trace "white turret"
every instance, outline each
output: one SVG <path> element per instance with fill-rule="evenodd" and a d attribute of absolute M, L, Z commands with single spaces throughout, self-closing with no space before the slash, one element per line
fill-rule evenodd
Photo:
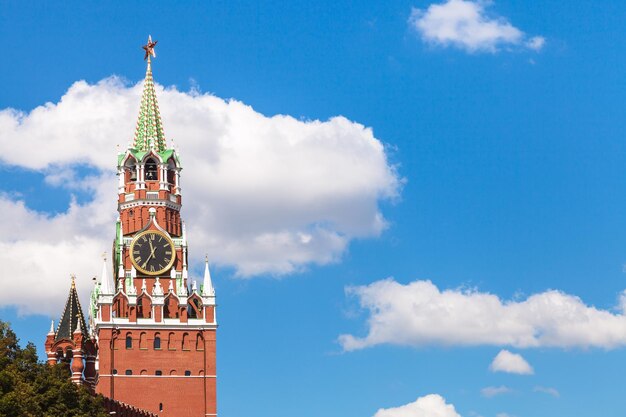
<path fill-rule="evenodd" d="M 103 260 L 103 266 L 100 281 L 100 293 L 104 295 L 111 295 L 115 294 L 115 285 L 108 273 L 107 266 L 106 255 Z"/>
<path fill-rule="evenodd" d="M 202 292 L 202 296 L 207 297 L 215 296 L 215 291 L 213 286 L 211 277 L 209 269 L 208 256 L 207 256 L 205 260 L 205 265 L 204 278 Z"/>
<path fill-rule="evenodd" d="M 162 286 L 160 282 L 160 278 L 158 277 L 156 277 L 156 278 L 153 289 L 153 295 L 157 296 L 161 296 L 163 295 L 163 291 Z"/>

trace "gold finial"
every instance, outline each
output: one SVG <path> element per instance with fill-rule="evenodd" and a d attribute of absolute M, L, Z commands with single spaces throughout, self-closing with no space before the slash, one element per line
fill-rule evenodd
<path fill-rule="evenodd" d="M 208 263 L 208 253 L 206 253 L 205 256 L 205 262 Z"/>
<path fill-rule="evenodd" d="M 154 47 L 155 47 L 158 41 L 153 42 L 150 35 L 149 35 L 147 44 L 141 47 L 145 50 L 145 53 L 144 60 L 150 60 L 150 56 L 155 57 L 156 57 L 156 55 L 154 51 Z"/>
<path fill-rule="evenodd" d="M 75 283 L 76 275 L 72 273 L 71 276 L 71 288 L 75 288 Z"/>

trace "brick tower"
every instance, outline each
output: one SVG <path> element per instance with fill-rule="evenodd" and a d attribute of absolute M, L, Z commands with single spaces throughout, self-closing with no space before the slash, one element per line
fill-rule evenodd
<path fill-rule="evenodd" d="M 74 275 L 72 281 L 69 294 L 56 331 L 52 323 L 45 342 L 45 348 L 47 356 L 47 363 L 51 365 L 59 363 L 64 363 L 68 365 L 72 374 L 71 378 L 73 382 L 84 385 L 93 391 L 95 383 L 96 369 L 95 370 L 96 348 L 94 339 L 87 334 L 87 329 L 76 289 Z"/>
<path fill-rule="evenodd" d="M 189 417 L 216 416 L 216 333 L 215 296 L 207 261 L 201 286 L 188 278 L 188 251 L 186 230 L 180 216 L 182 200 L 180 181 L 181 165 L 177 151 L 167 145 L 159 112 L 152 74 L 151 61 L 156 43 L 150 39 L 144 48 L 147 67 L 138 121 L 133 143 L 118 158 L 118 219 L 116 225 L 111 269 L 105 263 L 101 277 L 91 296 L 90 315 L 91 328 L 97 342 L 96 375 L 95 391 L 107 397 L 167 417 Z"/>

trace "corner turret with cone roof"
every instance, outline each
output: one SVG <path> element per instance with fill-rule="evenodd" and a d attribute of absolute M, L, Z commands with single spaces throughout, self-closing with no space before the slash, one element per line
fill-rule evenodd
<path fill-rule="evenodd" d="M 97 379 L 96 391 L 108 397 L 166 417 L 216 416 L 216 364 L 215 355 L 217 330 L 215 292 L 206 262 L 203 286 L 198 291 L 188 270 L 188 246 L 185 226 L 181 219 L 182 197 L 180 185 L 181 164 L 177 151 L 168 145 L 161 120 L 152 70 L 152 59 L 156 57 L 154 49 L 157 43 L 150 36 L 145 47 L 146 72 L 135 134 L 125 151 L 118 155 L 118 218 L 116 224 L 111 265 L 105 264 L 91 297 L 90 323 L 98 345 Z"/>
<path fill-rule="evenodd" d="M 83 384 L 93 391 L 95 379 L 95 360 L 96 350 L 95 341 L 87 334 L 87 328 L 75 284 L 75 276 L 72 274 L 69 294 L 56 329 L 54 331 L 54 322 L 52 321 L 50 330 L 46 338 L 45 347 L 48 364 L 64 363 L 70 366 L 72 371 L 72 381 L 78 384 Z"/>

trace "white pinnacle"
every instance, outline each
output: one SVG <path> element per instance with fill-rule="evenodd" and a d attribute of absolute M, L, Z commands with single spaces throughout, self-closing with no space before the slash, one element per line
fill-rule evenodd
<path fill-rule="evenodd" d="M 55 333 L 54 330 L 54 320 L 51 320 L 51 324 L 49 332 L 49 334 L 53 334 Z"/>
<path fill-rule="evenodd" d="M 155 283 L 153 289 L 153 295 L 163 295 L 163 291 L 162 287 L 160 283 L 160 278 L 158 277 L 156 277 Z"/>
<path fill-rule="evenodd" d="M 80 316 L 77 322 L 77 326 L 73 333 L 75 334 L 77 333 L 81 333 L 83 332 L 81 320 Z"/>
<path fill-rule="evenodd" d="M 106 256 L 103 259 L 103 265 L 100 282 L 101 283 L 100 290 L 101 294 L 110 295 L 114 294 L 114 284 L 109 276 L 107 268 Z"/>
<path fill-rule="evenodd" d="M 203 281 L 202 295 L 205 296 L 213 296 L 215 295 L 215 291 L 213 286 L 211 277 L 209 269 L 208 256 L 205 260 L 204 283 Z"/>

